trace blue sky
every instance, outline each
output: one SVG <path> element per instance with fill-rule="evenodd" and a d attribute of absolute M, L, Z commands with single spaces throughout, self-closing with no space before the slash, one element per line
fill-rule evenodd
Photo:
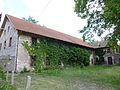
<path fill-rule="evenodd" d="M 4 12 L 8 14 L 14 15 L 15 16 L 20 17 L 24 15 L 23 13 L 26 13 L 28 11 L 28 7 L 20 0 L 3 0 L 4 4 L 3 11 Z"/>
<path fill-rule="evenodd" d="M 86 20 L 83 20 L 78 17 L 77 16 L 74 12 L 74 0 L 0 0 L 0 12 L 4 12 L 3 13 L 12 15 L 20 18 L 25 17 L 32 16 L 37 20 L 38 20 L 40 24 L 52 29 L 68 34 L 73 36 L 81 38 L 82 36 L 79 32 L 78 30 L 82 29 L 86 24 Z"/>

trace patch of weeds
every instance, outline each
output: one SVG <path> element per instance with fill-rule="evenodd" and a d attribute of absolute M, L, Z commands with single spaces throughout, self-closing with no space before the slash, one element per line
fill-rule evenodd
<path fill-rule="evenodd" d="M 0 90 L 17 90 L 17 87 L 16 87 L 12 85 L 7 82 L 3 81 L 4 82 L 0 82 Z"/>
<path fill-rule="evenodd" d="M 30 72 L 30 70 L 28 70 L 25 66 L 24 69 L 20 72 L 23 73 Z"/>

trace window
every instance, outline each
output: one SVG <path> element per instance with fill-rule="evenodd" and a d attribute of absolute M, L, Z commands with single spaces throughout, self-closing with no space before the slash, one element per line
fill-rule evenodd
<path fill-rule="evenodd" d="M 10 37 L 9 44 L 9 48 L 11 45 L 12 41 L 12 37 Z"/>
<path fill-rule="evenodd" d="M 4 30 L 4 36 L 6 34 L 6 30 Z"/>
<path fill-rule="evenodd" d="M 10 29 L 10 26 L 8 26 L 8 33 Z"/>
<path fill-rule="evenodd" d="M 32 59 L 31 66 L 35 66 L 36 60 L 36 56 L 31 56 L 31 61 Z"/>
<path fill-rule="evenodd" d="M 110 48 L 108 48 L 107 51 L 107 53 L 110 53 Z"/>
<path fill-rule="evenodd" d="M 4 41 L 4 50 L 6 47 L 6 41 Z"/>
<path fill-rule="evenodd" d="M 0 51 L 2 47 L 2 43 L 0 43 Z"/>
<path fill-rule="evenodd" d="M 37 43 L 37 38 L 33 38 L 32 36 L 32 45 Z"/>
<path fill-rule="evenodd" d="M 50 61 L 48 57 L 46 57 L 46 65 L 50 65 Z"/>

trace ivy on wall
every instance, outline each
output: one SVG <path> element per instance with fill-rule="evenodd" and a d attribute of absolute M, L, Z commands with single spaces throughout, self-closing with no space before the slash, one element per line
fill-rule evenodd
<path fill-rule="evenodd" d="M 34 65 L 34 67 L 36 71 L 36 72 L 40 72 L 43 68 L 45 68 L 47 63 L 51 64 L 48 66 L 53 67 L 54 67 L 58 66 L 59 62 L 65 63 L 63 64 L 66 65 L 80 65 L 82 62 L 85 66 L 89 65 L 89 59 L 91 52 L 91 51 L 86 49 L 86 48 L 79 47 L 71 44 L 62 43 L 54 41 L 48 40 L 41 40 L 40 42 L 33 45 L 29 46 L 27 42 L 24 42 L 23 45 L 28 51 L 31 57 L 36 57 L 36 61 L 32 63 L 36 63 Z"/>
<path fill-rule="evenodd" d="M 99 62 L 98 60 L 97 65 L 100 65 L 104 63 L 104 57 L 102 56 L 104 56 L 106 51 L 105 51 L 102 49 L 98 49 L 95 51 L 96 55 L 100 56 L 99 57 Z"/>

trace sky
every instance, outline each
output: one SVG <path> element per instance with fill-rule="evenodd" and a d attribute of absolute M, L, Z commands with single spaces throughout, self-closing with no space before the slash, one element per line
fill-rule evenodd
<path fill-rule="evenodd" d="M 80 19 L 80 17 L 77 17 L 76 13 L 74 11 L 74 4 L 75 6 L 74 0 L 0 0 L 0 12 L 4 13 L 5 14 L 9 14 L 19 18 L 31 16 L 37 20 L 38 20 L 40 25 L 43 25 L 47 27 L 64 33 L 80 38 L 82 38 L 82 34 L 79 33 L 79 30 L 83 28 L 86 24 L 86 20 Z"/>

